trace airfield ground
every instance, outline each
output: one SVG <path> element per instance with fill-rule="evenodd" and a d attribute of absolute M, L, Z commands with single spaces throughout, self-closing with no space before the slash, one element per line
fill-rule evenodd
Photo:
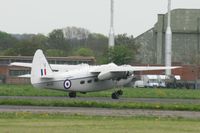
<path fill-rule="evenodd" d="M 40 114 L 22 113 L 0 113 L 0 131 L 3 133 L 8 133 L 12 132 L 13 133 L 42 133 L 46 132 L 51 133 L 57 132 L 58 133 L 97 133 L 148 133 L 189 133 L 200 133 L 200 121 L 187 119 L 173 118 L 146 117 L 110 117 L 88 116 L 72 116 L 60 114 L 51 114 L 45 113 Z"/>
<path fill-rule="evenodd" d="M 124 92 L 123 97 L 128 98 L 166 98 L 171 99 L 169 98 L 176 99 L 200 99 L 200 90 L 188 89 L 174 89 L 154 88 L 135 88 L 137 89 L 131 88 L 124 88 L 123 90 Z M 35 88 L 30 85 L 0 85 L 0 96 L 64 96 L 64 97 L 68 96 L 67 92 L 62 91 L 58 91 L 45 89 L 41 89 Z M 110 90 L 106 91 L 96 92 L 91 93 L 83 94 L 78 93 L 78 96 L 83 97 L 111 97 L 111 93 L 115 90 Z"/>
<path fill-rule="evenodd" d="M 62 133 L 66 132 L 71 133 L 77 132 L 86 133 L 123 133 L 121 132 L 130 133 L 141 133 L 145 132 L 152 133 L 200 133 L 200 90 L 172 89 L 138 89 L 128 88 L 124 89 L 124 95 L 121 101 L 116 101 L 108 100 L 113 90 L 86 94 L 87 95 L 80 94 L 79 97 L 84 97 L 77 100 L 70 100 L 66 98 L 67 94 L 64 92 L 55 91 L 39 89 L 34 88 L 29 85 L 0 85 L 0 106 L 2 110 L 0 113 L 0 131 L 3 133 L 19 133 L 27 132 L 31 133 L 56 132 Z M 86 105 L 86 114 L 63 112 L 61 111 L 49 112 L 47 107 L 54 108 L 53 106 L 58 109 L 63 105 L 67 108 L 76 107 L 80 105 Z M 124 114 L 128 109 L 134 113 L 139 112 L 138 115 L 104 115 L 107 113 L 103 109 L 110 110 L 111 114 L 114 114 L 114 110 L 117 112 L 124 109 Z M 46 109 L 48 110 L 34 112 L 38 105 L 43 107 L 37 107 Z M 93 112 L 98 112 L 91 115 L 90 112 L 96 105 L 100 106 Z M 30 104 L 36 104 L 29 110 L 24 109 Z M 140 114 L 141 111 L 147 112 L 147 115 Z M 163 111 L 165 115 L 153 115 L 153 113 L 162 114 Z M 104 101 L 100 100 L 95 101 L 94 99 L 100 99 L 103 97 Z M 12 109 L 15 105 L 17 109 L 12 110 Z M 77 108 L 74 110 L 82 110 L 81 108 Z M 103 111 L 105 114 L 99 116 Z M 6 110 L 10 105 L 11 109 Z M 183 116 L 175 114 L 184 114 Z M 166 114 L 171 113 L 176 115 Z M 179 112 L 175 110 L 182 110 Z"/>

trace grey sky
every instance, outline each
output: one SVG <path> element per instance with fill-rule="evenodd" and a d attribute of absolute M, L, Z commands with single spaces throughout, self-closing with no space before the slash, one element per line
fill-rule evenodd
<path fill-rule="evenodd" d="M 73 26 L 86 28 L 92 32 L 101 33 L 107 35 L 109 30 L 110 0 L 0 0 L 0 30 L 10 33 L 41 33 L 46 34 L 57 28 L 61 28 L 69 26 Z M 125 33 L 131 34 L 135 36 L 139 35 L 153 26 L 157 20 L 157 14 L 166 13 L 167 9 L 167 0 L 115 0 L 115 30 L 116 34 Z M 200 8 L 200 0 L 172 0 L 172 8 Z"/>

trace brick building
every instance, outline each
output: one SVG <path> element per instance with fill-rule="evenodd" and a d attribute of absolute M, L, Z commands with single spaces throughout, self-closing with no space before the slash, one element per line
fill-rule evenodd
<path fill-rule="evenodd" d="M 26 78 L 20 78 L 18 77 L 19 75 L 30 74 L 30 68 L 21 67 L 13 66 L 9 66 L 10 63 L 15 62 L 22 62 L 31 63 L 33 57 L 31 56 L 0 56 L 0 83 L 15 84 L 19 84 L 30 83 L 30 79 Z M 51 64 L 79 64 L 84 63 L 92 65 L 95 64 L 96 61 L 94 57 L 87 57 L 75 56 L 72 56 L 68 57 L 47 57 L 48 62 Z"/>
<path fill-rule="evenodd" d="M 199 79 L 200 79 L 200 66 L 190 65 L 175 65 L 177 66 L 181 66 L 181 68 L 173 69 L 172 70 L 172 75 L 180 75 L 181 79 L 181 80 L 186 81 L 195 81 Z M 165 70 L 156 70 L 152 71 L 144 71 L 134 73 L 138 76 L 143 75 L 165 75 Z M 162 66 L 160 65 L 137 65 L 140 66 Z"/>

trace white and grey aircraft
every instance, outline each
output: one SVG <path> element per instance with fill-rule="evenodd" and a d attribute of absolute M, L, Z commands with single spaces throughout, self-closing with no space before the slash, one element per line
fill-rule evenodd
<path fill-rule="evenodd" d="M 174 69 L 179 67 L 151 67 L 147 66 L 141 67 L 137 67 L 126 65 L 119 66 L 113 63 L 103 65 L 91 66 L 86 64 L 74 65 L 50 65 L 44 55 L 42 50 L 39 49 L 35 52 L 32 63 L 12 63 L 10 65 L 27 67 L 31 67 L 31 72 L 30 76 L 23 76 L 31 78 L 31 83 L 34 87 L 39 88 L 43 88 L 60 90 L 69 92 L 69 97 L 74 98 L 77 92 L 83 93 L 99 91 L 110 89 L 118 86 L 122 86 L 132 81 L 133 77 L 133 72 L 136 71 L 157 70 Z M 123 94 L 123 90 L 117 90 L 111 94 L 113 99 L 117 99 Z"/>

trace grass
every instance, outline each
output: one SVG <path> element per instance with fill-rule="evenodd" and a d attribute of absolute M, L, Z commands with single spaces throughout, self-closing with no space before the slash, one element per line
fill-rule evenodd
<path fill-rule="evenodd" d="M 58 91 L 45 89 L 41 89 L 35 88 L 31 85 L 13 85 L 5 84 L 1 84 L 0 87 L 0 96 L 66 96 L 66 93 L 62 91 Z"/>
<path fill-rule="evenodd" d="M 196 111 L 200 111 L 200 104 L 174 103 L 153 103 L 131 102 L 107 102 L 99 101 L 101 102 L 93 101 L 84 101 L 76 99 L 67 99 L 69 100 L 63 99 L 25 99 L 16 98 L 12 99 L 1 99 L 0 101 L 0 105 L 21 105 L 44 106 L 53 106 L 76 107 L 97 107 L 101 108 L 134 109 L 148 109 L 171 110 L 183 110 Z M 196 90 L 176 89 L 140 89 L 128 88 L 124 89 L 124 96 L 122 97 L 141 98 L 172 98 L 193 99 L 200 99 L 200 90 Z M 0 85 L 0 95 L 5 96 L 63 96 L 63 97 L 67 95 L 65 92 L 52 90 L 42 89 L 33 88 L 31 85 Z M 101 97 L 109 97 L 113 90 L 108 90 L 110 91 L 105 91 L 99 92 L 89 93 L 85 95 L 81 94 L 78 95 L 80 96 Z"/>
<path fill-rule="evenodd" d="M 130 102 L 105 102 L 99 101 L 101 102 L 90 101 L 72 100 L 68 100 L 62 99 L 58 100 L 44 99 L 4 99 L 0 100 L 0 105 L 22 105 L 41 106 L 46 106 L 65 107 L 88 107 L 107 108 L 126 109 L 147 109 L 166 110 L 179 110 L 196 111 L 200 111 L 200 105 L 198 104 L 186 104 L 168 103 L 148 103 Z"/>
<path fill-rule="evenodd" d="M 169 118 L 147 117 L 109 117 L 87 116 L 70 116 L 62 114 L 49 114 L 45 113 L 39 114 L 34 114 L 26 112 L 22 112 L 18 113 L 0 113 L 0 129 L 1 133 L 30 133 L 55 133 L 53 132 L 60 133 L 100 133 L 148 133 L 189 133 L 200 133 L 200 121 L 196 120 L 192 120 L 175 118 Z"/>
<path fill-rule="evenodd" d="M 137 89 L 131 88 L 125 88 L 123 97 L 132 98 L 168 98 L 187 99 L 200 99 L 200 90 L 196 90 L 178 89 L 164 89 L 140 88 L 135 88 Z M 67 92 L 61 91 L 49 90 L 45 89 L 41 89 L 35 88 L 30 85 L 0 85 L 0 96 L 67 96 Z M 85 97 L 110 97 L 112 92 L 115 90 L 107 90 L 109 91 L 94 92 L 86 94 L 78 94 L 78 96 Z"/>

